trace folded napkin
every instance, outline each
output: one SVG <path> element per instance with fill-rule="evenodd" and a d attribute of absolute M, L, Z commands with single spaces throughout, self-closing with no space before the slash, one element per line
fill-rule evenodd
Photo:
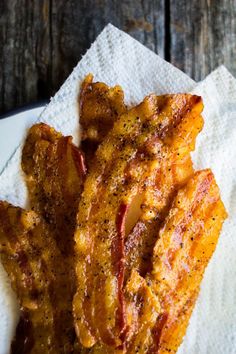
<path fill-rule="evenodd" d="M 216 251 L 213 258 L 208 267 L 202 284 L 200 296 L 193 314 L 185 339 L 178 353 L 185 354 L 230 354 L 235 353 L 236 343 L 236 292 L 236 258 L 234 254 L 236 250 L 236 240 L 233 235 L 236 230 L 236 222 L 233 217 L 236 205 L 234 198 L 236 179 L 236 148 L 234 144 L 236 137 L 236 81 L 223 66 L 219 68 L 198 85 L 186 75 L 165 61 L 125 33 L 109 24 L 98 37 L 86 54 L 40 116 L 39 121 L 46 122 L 65 134 L 73 135 L 74 139 L 78 142 L 79 131 L 78 122 L 78 109 L 77 98 L 81 81 L 88 72 L 93 73 L 96 81 L 103 81 L 110 85 L 120 84 L 124 90 L 127 104 L 134 104 L 142 100 L 145 95 L 151 92 L 158 94 L 184 92 L 194 92 L 203 96 L 205 107 L 204 113 L 205 123 L 204 131 L 200 135 L 197 144 L 197 150 L 193 155 L 194 161 L 197 168 L 211 167 L 220 186 L 223 200 L 229 213 L 229 218 L 225 225 Z M 27 203 L 27 195 L 23 176 L 20 168 L 21 150 L 20 145 L 8 163 L 0 177 L 0 199 L 5 199 L 14 204 L 24 207 Z M 6 354 L 17 321 L 16 300 L 11 290 L 4 270 L 0 266 L 0 354 Z"/>

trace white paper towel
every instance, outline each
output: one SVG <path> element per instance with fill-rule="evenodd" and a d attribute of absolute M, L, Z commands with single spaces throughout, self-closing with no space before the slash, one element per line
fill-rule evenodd
<path fill-rule="evenodd" d="M 201 288 L 200 296 L 195 309 L 183 344 L 178 353 L 185 354 L 236 354 L 236 217 L 236 102 L 236 79 L 222 66 L 212 73 L 201 83 L 196 86 L 194 92 L 202 96 L 205 105 L 204 114 L 205 125 L 203 131 L 198 137 L 196 149 L 193 156 L 196 168 L 211 167 L 215 175 L 217 182 L 220 187 L 222 198 L 229 215 L 224 225 L 216 251 L 205 273 Z"/>
<path fill-rule="evenodd" d="M 198 86 L 194 81 L 123 32 L 109 24 L 103 31 L 76 67 L 42 114 L 40 120 L 53 126 L 64 134 L 71 134 L 77 141 L 78 135 L 78 113 L 77 98 L 80 82 L 88 72 L 92 72 L 96 80 L 105 82 L 110 85 L 120 84 L 124 90 L 127 104 L 132 104 L 141 101 L 146 94 L 153 92 L 157 94 L 194 91 L 203 96 L 205 105 L 204 115 L 205 121 L 205 128 L 198 141 L 197 150 L 194 154 L 194 160 L 197 168 L 212 167 L 222 191 L 222 196 L 230 216 L 226 223 L 216 252 L 206 272 L 202 286 L 201 294 L 192 318 L 185 340 L 179 351 L 182 354 L 223 354 L 236 353 L 236 302 L 235 298 L 236 290 L 236 261 L 233 256 L 236 251 L 236 241 L 233 234 L 236 229 L 236 223 L 233 219 L 236 203 L 234 202 L 236 171 L 236 148 L 234 144 L 236 136 L 236 84 L 235 80 L 224 67 L 220 67 Z M 0 177 L 0 199 L 5 199 L 13 203 L 24 207 L 26 203 L 26 191 L 23 177 L 20 171 L 21 150 L 19 147 Z M 15 304 L 4 277 L 4 271 L 0 267 L 0 354 L 6 354 L 15 320 Z M 4 322 L 1 314 L 5 314 Z"/>

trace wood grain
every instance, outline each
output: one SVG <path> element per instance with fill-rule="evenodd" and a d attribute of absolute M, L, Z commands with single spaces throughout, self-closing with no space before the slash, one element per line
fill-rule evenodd
<path fill-rule="evenodd" d="M 236 75 L 236 62 L 234 58 L 236 54 L 236 4 L 235 0 L 140 0 L 29 0 L 0 0 L 0 114 L 12 108 L 43 99 L 48 98 L 54 94 L 107 23 L 111 23 L 130 34 L 142 43 L 183 70 L 192 77 L 197 80 L 204 78 L 209 72 L 220 64 L 225 63 L 232 73 Z"/>
<path fill-rule="evenodd" d="M 236 63 L 235 59 L 236 51 L 236 0 L 196 0 L 192 1 L 186 0 L 170 0 L 170 34 L 171 40 L 170 44 L 171 62 L 196 80 L 201 80 L 219 65 L 224 64 L 236 76 Z"/>
<path fill-rule="evenodd" d="M 164 40 L 165 36 L 164 19 L 164 0 L 145 1 L 141 0 L 136 1 L 102 0 L 39 0 L 0 0 L 0 86 L 1 90 L 0 99 L 0 113 L 17 106 L 42 99 L 48 98 L 54 94 L 70 73 L 78 61 L 105 26 L 109 22 L 126 31 L 153 50 L 164 56 Z"/>
<path fill-rule="evenodd" d="M 0 61 L 0 86 L 1 90 L 0 101 L 0 106 L 1 112 L 17 106 L 34 101 L 40 98 L 44 98 L 49 96 L 51 92 L 51 50 L 50 25 L 50 12 L 48 0 L 35 1 L 27 0 L 13 0 L 5 1 L 0 1 L 0 50 L 1 54 Z"/>

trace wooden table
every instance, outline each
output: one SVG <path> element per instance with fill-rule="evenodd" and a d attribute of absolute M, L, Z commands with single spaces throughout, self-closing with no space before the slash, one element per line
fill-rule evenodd
<path fill-rule="evenodd" d="M 21 105 L 48 98 L 56 92 L 78 61 L 108 22 L 112 23 L 130 34 L 152 50 L 184 71 L 196 80 L 201 80 L 211 71 L 223 62 L 234 75 L 236 75 L 236 0 L 105 0 L 0 0 L 0 113 Z"/>

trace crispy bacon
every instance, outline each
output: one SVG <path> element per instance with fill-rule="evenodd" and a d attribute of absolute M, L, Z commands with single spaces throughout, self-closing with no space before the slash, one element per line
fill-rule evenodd
<path fill-rule="evenodd" d="M 200 114 L 203 108 L 202 101 L 196 101 L 195 104 L 191 107 L 185 117 L 171 130 L 158 142 L 157 166 L 153 172 L 149 177 L 143 192 L 141 205 L 139 206 L 140 212 L 138 220 L 131 233 L 127 235 L 125 246 L 126 264 L 129 275 L 130 269 L 135 268 L 144 276 L 151 266 L 151 258 L 153 249 L 160 226 L 164 219 L 168 210 L 170 204 L 177 190 L 186 183 L 186 182 L 193 174 L 193 168 L 190 153 L 194 150 L 196 138 L 203 126 L 203 120 Z"/>
<path fill-rule="evenodd" d="M 118 257 L 120 265 L 124 261 L 122 252 L 117 253 L 115 265 L 112 253 L 113 246 L 121 236 L 117 227 L 116 219 L 122 204 L 130 206 L 132 200 L 136 195 L 145 191 L 146 185 L 150 182 L 152 174 L 158 169 L 164 156 L 165 146 L 169 140 L 178 140 L 174 133 L 178 131 L 177 126 L 193 117 L 197 120 L 202 106 L 201 100 L 198 96 L 184 95 L 174 95 L 158 96 L 150 95 L 139 105 L 130 110 L 116 121 L 113 128 L 99 147 L 85 183 L 84 191 L 81 198 L 77 220 L 78 227 L 75 236 L 77 255 L 77 263 L 76 268 L 78 289 L 74 301 L 74 311 L 76 330 L 82 344 L 86 347 L 90 347 L 99 341 L 115 348 L 122 343 L 122 334 L 126 331 L 127 322 L 125 316 L 122 321 L 117 320 L 125 315 L 123 296 L 118 280 L 124 278 L 124 268 L 119 268 L 122 274 L 118 274 L 115 267 Z"/>
<path fill-rule="evenodd" d="M 12 206 L 5 202 L 0 202 L 0 256 L 20 301 L 21 317 L 12 346 L 12 353 L 68 353 L 119 354 L 148 353 L 159 354 L 176 353 L 184 334 L 199 291 L 199 286 L 206 266 L 214 251 L 226 213 L 212 171 L 206 170 L 194 173 L 190 153 L 194 150 L 196 137 L 203 125 L 201 113 L 203 107 L 201 97 L 184 94 L 158 96 L 150 95 L 139 105 L 129 110 L 124 106 L 124 94 L 119 86 L 111 88 L 102 83 L 94 83 L 91 73 L 83 81 L 79 98 L 80 120 L 82 127 L 82 145 L 89 163 L 89 172 L 85 180 L 86 169 L 82 152 L 73 145 L 71 137 L 64 137 L 45 124 L 38 124 L 30 129 L 23 151 L 22 166 L 25 173 L 31 205 L 34 211 L 26 211 Z M 77 280 L 77 290 L 73 302 L 74 325 L 72 315 L 72 301 Z M 79 342 L 75 340 L 74 324 Z M 76 259 L 74 255 L 74 245 L 76 249 Z M 75 243 L 72 237 L 75 230 Z"/>
<path fill-rule="evenodd" d="M 68 311 L 67 304 L 70 284 L 68 284 L 68 275 L 64 267 L 63 260 L 59 251 L 46 225 L 40 217 L 34 211 L 25 211 L 19 208 L 12 206 L 6 202 L 0 202 L 0 248 L 1 260 L 11 280 L 12 285 L 17 294 L 21 308 L 21 318 L 17 330 L 15 339 L 12 345 L 12 353 L 33 353 L 37 354 L 46 353 L 72 353 L 75 339 L 71 315 Z"/>
<path fill-rule="evenodd" d="M 98 82 L 93 82 L 93 75 L 89 74 L 85 78 L 81 86 L 81 89 L 79 97 L 80 123 L 82 127 L 82 132 L 81 143 L 82 149 L 85 153 L 88 164 L 92 162 L 93 155 L 98 146 L 104 139 L 104 138 L 111 129 L 114 123 L 118 118 L 122 114 L 126 111 L 126 107 L 124 103 L 124 94 L 122 88 L 118 85 L 111 88 L 104 83 Z"/>
<path fill-rule="evenodd" d="M 159 300 L 145 280 L 142 276 L 140 276 L 136 270 L 132 270 L 129 280 L 128 280 L 124 291 L 126 299 L 127 327 L 133 329 L 128 331 L 128 335 L 119 348 L 112 348 L 103 344 L 97 344 L 87 351 L 82 351 L 82 353 L 105 354 L 125 354 L 128 349 L 130 353 L 140 353 L 141 348 L 144 346 L 149 348 L 150 342 L 150 337 L 149 332 L 155 325 L 161 314 L 161 309 Z M 134 333 L 139 332 L 140 335 L 134 338 Z"/>
<path fill-rule="evenodd" d="M 149 331 L 146 332 L 146 342 L 143 339 L 142 331 L 139 329 L 134 336 L 135 340 L 128 342 L 127 353 L 131 354 L 138 350 L 138 353 L 151 353 L 159 354 L 176 353 L 185 333 L 187 325 L 198 295 L 200 283 L 207 265 L 215 249 L 221 228 L 226 216 L 226 212 L 223 204 L 220 198 L 219 191 L 212 173 L 210 170 L 204 170 L 195 173 L 186 186 L 179 190 L 173 202 L 172 206 L 161 230 L 154 249 L 153 260 L 153 270 L 146 276 L 146 280 L 157 298 L 159 299 L 161 307 L 161 316 L 158 317 L 154 326 L 149 326 Z M 139 347 L 135 346 L 135 341 L 139 343 Z M 149 343 L 147 347 L 145 343 Z"/>
<path fill-rule="evenodd" d="M 79 200 L 83 186 L 86 169 L 82 152 L 72 144 L 72 137 L 64 137 L 53 129 L 45 124 L 41 123 L 32 127 L 29 132 L 25 144 L 22 157 L 22 168 L 26 174 L 26 178 L 31 205 L 47 222 L 51 239 L 53 237 L 60 252 L 60 259 L 64 267 L 65 274 L 67 274 L 67 285 L 65 288 L 67 292 L 63 300 L 65 309 L 70 317 L 71 333 L 75 332 L 71 315 L 72 309 L 72 301 L 75 290 L 74 255 L 74 241 L 73 237 L 76 223 L 76 214 Z"/>
<path fill-rule="evenodd" d="M 59 248 L 65 256 L 73 254 L 74 241 L 72 236 L 75 228 L 76 213 L 83 185 L 86 169 L 82 152 L 76 146 L 72 144 L 72 137 L 65 137 L 44 123 L 40 123 L 35 125 L 30 129 L 23 149 L 22 158 L 22 168 L 26 175 L 26 179 L 31 207 L 44 218 L 51 228 Z"/>
<path fill-rule="evenodd" d="M 129 321 L 128 325 L 129 331 L 124 343 L 124 352 L 131 353 L 141 353 L 141 348 L 149 348 L 150 344 L 150 331 L 155 325 L 161 315 L 161 308 L 159 300 L 147 282 L 143 277 L 139 275 L 137 271 L 132 270 L 131 275 L 127 283 L 125 290 L 125 295 L 127 306 L 127 316 L 129 316 Z M 134 334 L 138 333 L 138 335 Z"/>
<path fill-rule="evenodd" d="M 38 214 L 37 219 L 41 221 L 29 232 L 23 230 L 24 237 L 21 237 L 21 231 L 17 226 L 18 221 L 16 217 L 12 219 L 9 228 L 16 231 L 7 232 L 7 223 L 3 223 L 4 217 L 2 216 L 0 227 L 5 238 L 10 237 L 13 233 L 18 240 L 18 250 L 13 258 L 9 257 L 3 263 L 12 281 L 13 287 L 16 291 L 22 307 L 22 313 L 12 348 L 12 353 L 17 353 L 19 349 L 26 353 L 40 353 L 44 352 L 57 353 L 76 353 L 80 351 L 75 336 L 72 313 L 72 301 L 75 290 L 74 257 L 74 245 L 73 236 L 75 225 L 77 207 L 82 188 L 85 170 L 82 152 L 72 144 L 72 137 L 64 137 L 45 124 L 37 124 L 30 129 L 23 151 L 22 166 L 25 173 L 31 205 Z M 21 214 L 30 218 L 36 212 L 28 212 L 3 204 L 1 211 L 2 215 L 15 212 L 22 220 Z M 21 291 L 24 290 L 26 299 L 31 298 L 31 287 L 36 300 L 40 299 L 35 308 L 31 309 L 25 304 Z M 51 326 L 47 331 L 40 331 L 40 326 L 44 326 L 44 316 L 46 316 Z M 45 313 L 44 306 L 48 306 L 47 313 Z M 5 253 L 1 251 L 3 260 Z M 32 261 L 28 256 L 32 254 Z M 44 254 L 48 256 L 43 259 Z M 19 266 L 16 268 L 14 262 Z M 41 332 L 36 336 L 37 331 Z M 36 265 L 32 269 L 32 264 Z M 25 283 L 21 283 L 23 278 Z"/>

